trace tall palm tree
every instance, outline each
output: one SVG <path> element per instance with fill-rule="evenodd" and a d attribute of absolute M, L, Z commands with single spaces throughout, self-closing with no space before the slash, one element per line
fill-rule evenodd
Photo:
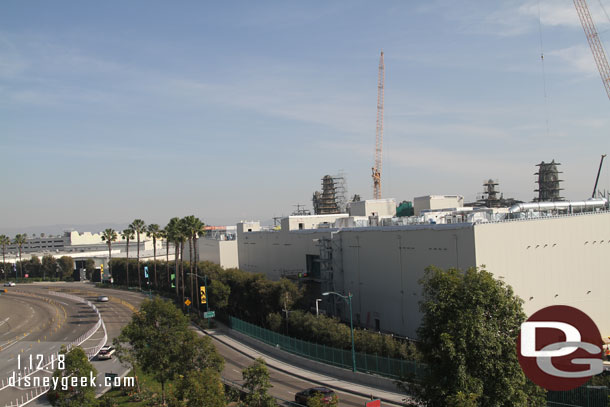
<path fill-rule="evenodd" d="M 194 240 L 194 254 L 195 270 L 195 274 L 198 280 L 198 267 L 199 261 L 198 244 L 197 242 L 199 237 L 204 236 L 206 232 L 205 229 L 205 224 L 198 218 L 196 218 L 196 222 L 194 226 L 194 232 L 195 232 L 193 236 Z M 198 308 L 200 308 L 201 301 L 198 301 Z"/>
<path fill-rule="evenodd" d="M 187 223 L 182 219 L 180 219 L 178 225 L 177 242 L 180 246 L 180 266 L 182 297 L 182 302 L 184 305 L 185 291 L 185 284 L 184 261 L 184 245 L 189 235 Z"/>
<path fill-rule="evenodd" d="M 24 243 L 26 243 L 27 239 L 27 235 L 28 234 L 25 233 L 21 234 L 17 234 L 14 239 L 13 242 L 14 244 L 18 245 L 19 258 L 20 266 L 20 276 L 22 279 L 23 275 L 22 252 L 22 247 Z"/>
<path fill-rule="evenodd" d="M 154 267 L 154 283 L 156 288 L 158 289 L 157 281 L 156 254 L 156 243 L 158 239 L 162 238 L 162 232 L 158 224 L 149 224 L 146 231 L 147 237 L 151 237 L 153 240 L 153 245 Z"/>
<path fill-rule="evenodd" d="M 178 266 L 179 262 L 180 244 L 179 246 L 180 234 L 180 219 L 176 217 L 171 218 L 166 228 L 167 238 L 168 244 L 170 241 L 174 244 L 175 258 L 175 280 L 174 282 L 176 290 L 176 295 L 178 298 L 179 292 L 179 268 Z"/>
<path fill-rule="evenodd" d="M 140 262 L 140 234 L 146 232 L 146 226 L 144 221 L 140 219 L 136 219 L 128 226 L 137 234 L 137 266 L 138 280 L 140 292 L 142 289 L 141 283 Z"/>
<path fill-rule="evenodd" d="M 169 258 L 169 245 L 168 230 L 167 226 L 160 230 L 160 238 L 164 240 L 165 241 L 166 251 L 166 271 L 168 283 L 169 288 L 171 288 L 171 279 L 170 275 Z"/>
<path fill-rule="evenodd" d="M 2 250 L 3 262 L 2 268 L 5 279 L 6 281 L 7 279 L 8 274 L 5 269 L 6 267 L 5 257 L 6 251 L 6 246 L 10 244 L 11 242 L 10 238 L 8 236 L 4 235 L 0 235 L 0 245 L 2 246 Z"/>
<path fill-rule="evenodd" d="M 126 263 L 126 280 L 127 288 L 129 288 L 129 273 L 128 275 L 129 267 L 129 244 L 130 240 L 134 238 L 134 230 L 129 227 L 125 228 L 121 233 L 122 240 L 126 240 L 126 258 L 127 256 Z"/>
<path fill-rule="evenodd" d="M 118 235 L 116 231 L 115 230 L 111 228 L 107 228 L 102 232 L 102 236 L 101 237 L 104 242 L 105 240 L 108 247 L 109 260 L 108 261 L 108 271 L 110 276 L 112 276 L 111 268 L 110 264 L 111 258 L 111 248 L 112 242 L 116 241 L 118 239 Z M 103 275 L 102 278 L 103 280 Z"/>
<path fill-rule="evenodd" d="M 185 236 L 188 241 L 189 246 L 189 250 L 190 288 L 191 296 L 194 302 L 194 295 L 193 272 L 193 237 L 195 230 L 196 219 L 194 215 L 190 215 L 183 218 L 182 221 L 183 229 Z"/>

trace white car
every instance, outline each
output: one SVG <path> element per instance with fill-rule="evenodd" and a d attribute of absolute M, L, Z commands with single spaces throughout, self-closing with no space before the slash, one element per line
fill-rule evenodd
<path fill-rule="evenodd" d="M 14 282 L 7 282 L 3 284 L 5 285 L 3 286 L 8 287 L 12 287 L 16 285 Z"/>
<path fill-rule="evenodd" d="M 109 300 L 110 299 L 106 296 L 99 296 L 97 299 L 98 302 L 108 302 Z"/>
<path fill-rule="evenodd" d="M 106 360 L 111 359 L 113 354 L 115 353 L 115 349 L 111 346 L 105 345 L 107 346 L 103 346 L 97 356 L 98 360 Z"/>

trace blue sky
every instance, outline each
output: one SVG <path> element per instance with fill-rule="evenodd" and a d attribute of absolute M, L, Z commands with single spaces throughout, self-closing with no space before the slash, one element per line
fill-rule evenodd
<path fill-rule="evenodd" d="M 37 225 L 123 223 L 138 218 L 164 225 L 170 217 L 194 214 L 209 224 L 232 224 L 242 219 L 266 220 L 292 211 L 297 203 L 311 207 L 311 196 L 323 175 L 345 171 L 350 195 L 372 196 L 371 168 L 374 156 L 378 58 L 383 48 L 386 66 L 383 196 L 404 200 L 427 194 L 460 194 L 473 201 L 485 178 L 498 179 L 505 195 L 528 201 L 534 197 L 535 163 L 554 159 L 562 163 L 566 199 L 583 199 L 590 195 L 601 153 L 609 152 L 610 105 L 571 0 L 459 1 L 333 1 L 128 2 L 6 1 L 0 7 L 0 167 L 3 177 L 0 231 Z M 606 50 L 610 41 L 609 1 L 588 1 Z M 609 171 L 603 170 L 600 187 L 610 189 Z M 540 57 L 542 42 L 544 73 Z"/>

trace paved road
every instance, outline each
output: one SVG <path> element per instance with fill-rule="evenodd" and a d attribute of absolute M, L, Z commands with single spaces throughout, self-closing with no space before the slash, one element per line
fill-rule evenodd
<path fill-rule="evenodd" d="M 37 284 L 14 287 L 27 293 L 12 293 L 0 295 L 0 345 L 9 343 L 7 348 L 0 350 L 0 379 L 15 369 L 16 357 L 22 352 L 27 355 L 27 349 L 32 345 L 30 352 L 44 352 L 45 354 L 58 349 L 61 344 L 75 339 L 84 333 L 96 322 L 86 305 L 48 296 L 49 291 L 59 291 L 82 297 L 95 303 L 99 309 L 107 329 L 108 343 L 120 333 L 121 328 L 129 322 L 132 313 L 147 296 L 139 293 L 121 290 L 99 289 L 88 283 L 57 283 L 55 284 Z M 270 375 L 273 386 L 270 392 L 273 396 L 283 400 L 292 401 L 296 392 L 309 387 L 319 386 L 270 367 Z M 214 340 L 216 347 L 225 360 L 224 378 L 237 383 L 242 383 L 241 371 L 252 363 L 252 359 L 234 349 Z M 130 367 L 120 365 L 117 358 L 105 361 L 94 360 L 93 364 L 99 373 L 98 383 L 102 382 L 105 373 L 126 374 Z M 369 399 L 339 391 L 340 406 L 361 407 Z M 49 406 L 44 396 L 27 406 Z M 102 303 L 95 302 L 99 295 L 107 295 L 111 301 Z M 102 336 L 100 330 L 89 342 L 94 342 Z M 0 407 L 6 402 L 0 397 Z M 45 295 L 53 301 L 44 300 Z M 9 341 L 16 341 L 11 346 Z M 18 337 L 25 334 L 23 338 Z"/>

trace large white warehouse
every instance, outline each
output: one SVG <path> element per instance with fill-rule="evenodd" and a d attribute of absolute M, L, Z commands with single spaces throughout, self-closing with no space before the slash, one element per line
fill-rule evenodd
<path fill-rule="evenodd" d="M 502 220 L 490 210 L 480 211 L 464 208 L 440 214 L 425 213 L 427 224 L 410 224 L 402 219 L 391 219 L 390 213 L 375 213 L 368 223 L 382 226 L 364 226 L 360 221 L 339 216 L 334 219 L 318 216 L 285 220 L 280 231 L 262 231 L 256 222 L 238 225 L 238 247 L 240 268 L 247 271 L 262 272 L 275 279 L 305 272 L 320 284 L 321 291 L 334 290 L 343 293 L 352 292 L 354 319 L 360 326 L 415 338 L 420 319 L 419 302 L 421 298 L 419 282 L 428 266 L 468 268 L 474 266 L 483 267 L 511 286 L 524 302 L 524 310 L 528 315 L 548 305 L 563 304 L 579 308 L 594 320 L 604 336 L 610 335 L 610 296 L 604 290 L 610 286 L 610 214 L 603 205 L 588 212 L 576 213 L 580 207 L 565 205 L 561 208 L 535 210 L 525 207 L 520 219 Z M 354 225 L 363 227 L 335 227 L 338 225 Z"/>

